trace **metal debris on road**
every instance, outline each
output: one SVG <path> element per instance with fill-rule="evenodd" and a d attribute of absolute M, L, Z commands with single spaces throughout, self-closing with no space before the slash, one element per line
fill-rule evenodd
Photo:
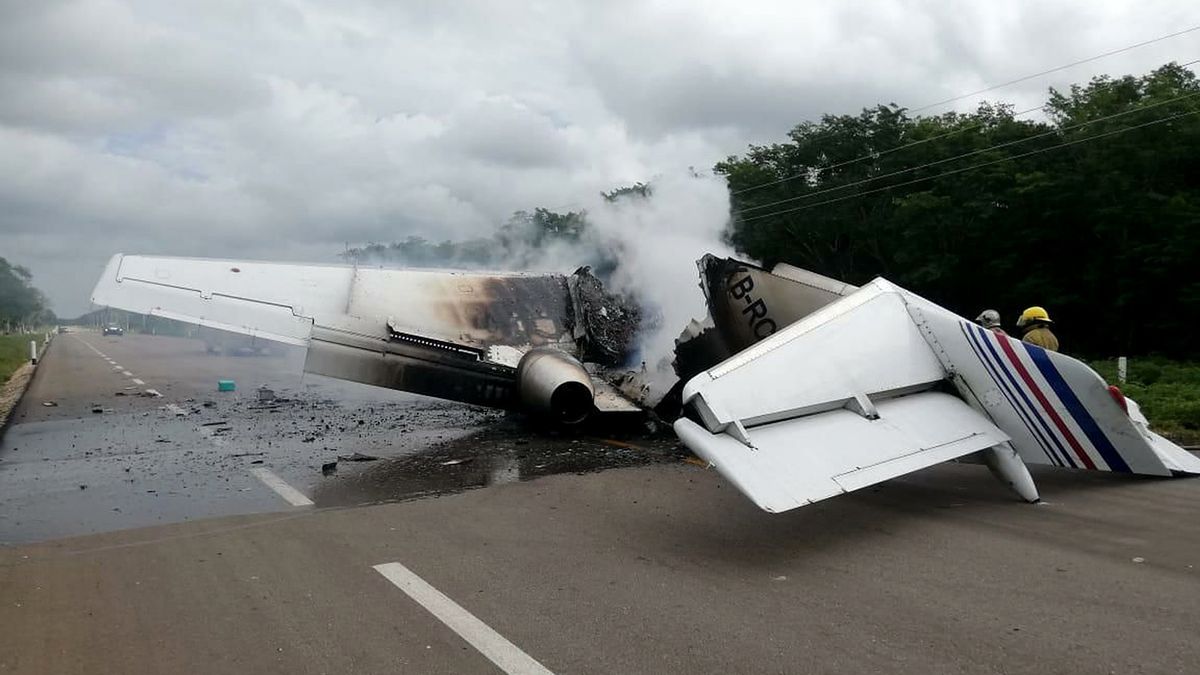
<path fill-rule="evenodd" d="M 380 459 L 379 457 L 358 453 L 356 452 L 347 456 L 339 455 L 337 459 L 341 461 L 358 462 L 365 462 L 376 461 Z"/>
<path fill-rule="evenodd" d="M 41 403 L 45 407 L 57 407 L 58 403 L 54 401 L 45 401 Z"/>
<path fill-rule="evenodd" d="M 323 463 L 321 470 L 323 476 L 330 476 L 336 474 L 337 470 L 337 461 L 333 461 L 335 462 Z"/>

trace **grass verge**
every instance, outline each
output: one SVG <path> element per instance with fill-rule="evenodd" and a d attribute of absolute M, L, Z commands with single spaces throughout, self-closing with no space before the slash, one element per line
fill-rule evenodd
<path fill-rule="evenodd" d="M 6 383 L 12 373 L 29 360 L 30 355 L 29 342 L 33 340 L 39 340 L 42 336 L 38 334 L 16 334 L 0 336 L 0 384 Z"/>
<path fill-rule="evenodd" d="M 1152 429 L 1178 443 L 1185 445 L 1200 445 L 1200 363 L 1174 361 L 1159 357 L 1130 357 L 1128 364 L 1127 382 L 1119 385 L 1124 394 L 1138 402 L 1149 421 Z M 1117 384 L 1117 360 L 1089 361 L 1090 366 L 1109 382 Z"/>

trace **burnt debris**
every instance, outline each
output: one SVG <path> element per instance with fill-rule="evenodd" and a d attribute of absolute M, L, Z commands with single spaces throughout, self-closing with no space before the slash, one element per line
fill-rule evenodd
<path fill-rule="evenodd" d="M 590 267 L 585 266 L 576 270 L 568 280 L 574 319 L 573 334 L 581 346 L 583 360 L 611 367 L 627 365 L 634 351 L 643 319 L 643 311 L 634 300 L 605 291 L 602 283 L 591 271 Z"/>

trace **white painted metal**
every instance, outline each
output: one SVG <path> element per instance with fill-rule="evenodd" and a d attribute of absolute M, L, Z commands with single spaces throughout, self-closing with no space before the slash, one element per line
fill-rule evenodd
<path fill-rule="evenodd" d="M 30 340 L 30 360 L 32 364 L 36 365 L 38 360 L 37 345 L 36 340 Z"/>
<path fill-rule="evenodd" d="M 925 392 L 876 402 L 879 418 L 872 421 L 844 408 L 746 429 L 752 448 L 724 433 L 713 433 L 683 417 L 674 424 L 677 435 L 694 452 L 717 469 L 756 504 L 768 512 L 780 512 L 848 492 L 994 446 L 1008 439 L 1005 434 L 954 396 L 938 392 Z"/>
<path fill-rule="evenodd" d="M 837 408 L 861 394 L 869 396 L 939 382 L 947 375 L 908 316 L 901 293 L 886 281 L 876 281 L 839 301 L 825 307 L 690 380 L 683 390 L 684 401 L 696 400 L 710 430 L 718 432 L 736 420 L 751 426 L 822 409 Z"/>
<path fill-rule="evenodd" d="M 112 258 L 92 294 L 93 303 L 266 338 L 290 344 L 305 346 L 314 320 L 345 313 L 353 272 L 352 267 L 126 255 L 117 255 Z"/>
<path fill-rule="evenodd" d="M 1006 443 L 985 450 L 980 453 L 986 464 L 996 477 L 1016 492 L 1024 499 L 1032 504 L 1041 500 L 1033 480 L 1026 466 L 1015 449 L 1010 444 Z"/>
<path fill-rule="evenodd" d="M 697 412 L 700 424 L 684 418 L 674 425 L 679 437 L 765 510 L 782 511 L 977 451 L 999 477 L 1027 500 L 1038 499 L 1025 462 L 1162 476 L 1177 472 L 1200 473 L 1200 460 L 1149 430 L 1132 400 L 1127 415 L 1102 378 L 1080 361 L 984 329 L 920 297 L 879 279 L 690 380 L 684 388 L 684 401 Z M 959 396 L 927 391 L 945 380 Z"/>
<path fill-rule="evenodd" d="M 1118 358 L 1117 369 L 1118 380 L 1121 385 L 1125 384 L 1127 379 L 1127 367 L 1128 363 L 1126 357 L 1122 356 Z"/>
<path fill-rule="evenodd" d="M 807 270 L 781 262 L 776 264 L 771 270 L 771 274 L 778 276 L 841 296 L 845 296 L 857 290 L 856 286 Z"/>

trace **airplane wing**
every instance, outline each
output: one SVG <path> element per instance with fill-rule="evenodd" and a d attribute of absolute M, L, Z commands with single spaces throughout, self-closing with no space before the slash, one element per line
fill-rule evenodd
<path fill-rule="evenodd" d="M 690 380 L 682 390 L 686 415 L 675 423 L 676 433 L 689 448 L 712 465 L 761 508 L 774 513 L 795 508 L 966 455 L 1006 448 L 1028 462 L 1168 476 L 1173 470 L 1200 473 L 1200 460 L 1134 423 L 1101 379 L 1081 362 L 988 332 L 984 335 L 964 319 L 880 278 L 809 314 Z M 1003 374 L 990 352 L 1014 353 Z M 1001 469 L 1029 476 L 1022 463 L 1002 465 Z M 1056 454 L 1060 445 L 1076 455 L 1073 462 Z"/>
<path fill-rule="evenodd" d="M 501 407 L 522 407 L 517 368 L 531 350 L 548 349 L 561 354 L 557 359 L 541 360 L 543 369 L 561 361 L 562 376 L 584 384 L 601 410 L 639 409 L 609 387 L 593 382 L 580 363 L 579 326 L 566 276 L 379 268 L 127 255 L 114 255 L 92 293 L 93 303 L 259 337 L 309 348 L 305 369 L 309 372 L 471 403 Z M 551 376 L 546 386 L 562 385 Z"/>

